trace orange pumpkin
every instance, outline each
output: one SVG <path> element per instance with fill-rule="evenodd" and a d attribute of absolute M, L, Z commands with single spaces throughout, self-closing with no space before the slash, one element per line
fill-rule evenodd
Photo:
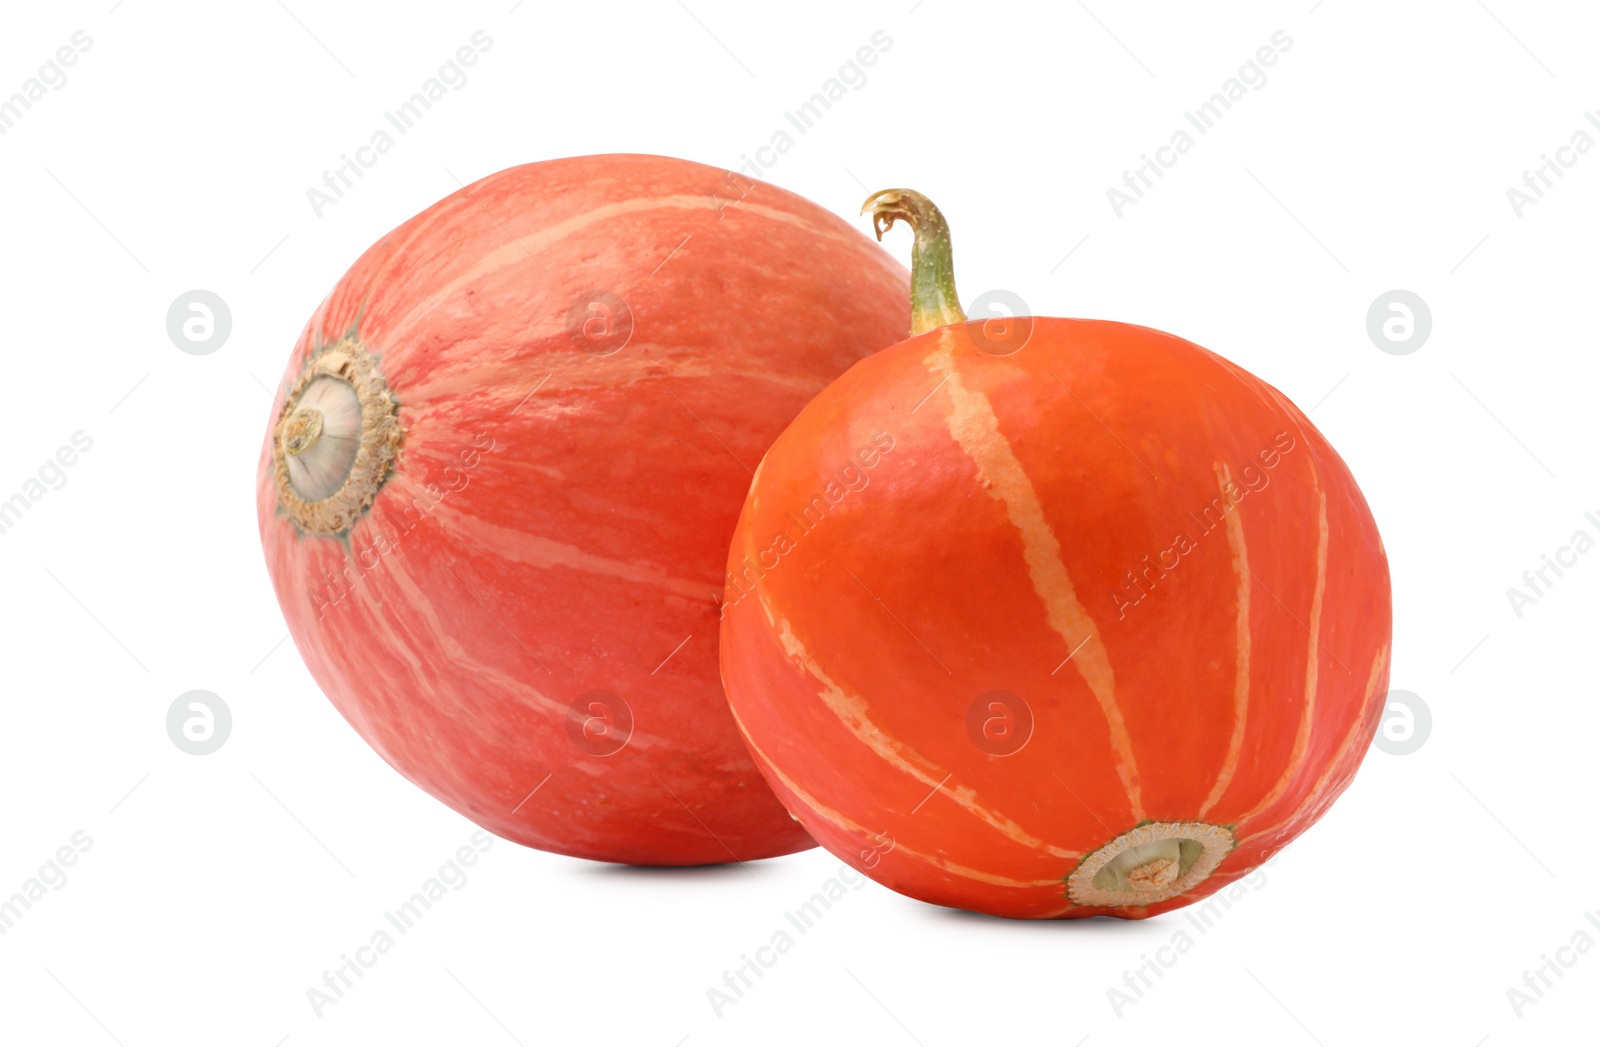
<path fill-rule="evenodd" d="M 779 798 L 821 844 L 880 883 L 927 902 L 1017 918 L 1146 917 L 1193 902 L 1250 872 L 1321 816 L 1352 779 L 1379 721 L 1387 682 L 1391 613 L 1387 559 L 1369 508 L 1344 462 L 1305 416 L 1271 385 L 1199 346 L 1156 330 L 1114 322 L 1042 318 L 966 323 L 956 300 L 945 220 L 923 196 L 895 189 L 868 199 L 879 235 L 898 218 L 914 226 L 913 338 L 858 362 L 804 409 L 763 458 L 732 542 L 721 630 L 723 682 L 746 742 Z"/>
<path fill-rule="evenodd" d="M 266 563 L 291 632 L 311 674 L 352 727 L 393 767 L 451 807 L 506 839 L 570 856 L 643 865 L 695 865 L 782 855 L 813 845 L 762 784 L 726 710 L 713 649 L 722 559 L 752 465 L 789 417 L 852 361 L 893 339 L 907 317 L 904 270 L 844 221 L 794 194 L 711 167 L 665 157 L 614 155 L 559 159 L 507 169 L 450 195 L 404 223 L 361 256 L 315 313 L 294 347 L 258 462 L 258 519 Z"/>

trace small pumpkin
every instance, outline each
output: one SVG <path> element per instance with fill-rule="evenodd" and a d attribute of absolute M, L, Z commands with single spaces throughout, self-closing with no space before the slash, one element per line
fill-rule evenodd
<path fill-rule="evenodd" d="M 912 338 L 860 361 L 804 408 L 765 456 L 733 536 L 722 622 L 722 670 L 731 706 L 752 752 L 781 800 L 822 845 L 880 883 L 927 902 L 1016 918 L 1148 917 L 1198 900 L 1246 874 L 1311 825 L 1351 781 L 1379 721 L 1388 675 L 1391 610 L 1386 556 L 1369 508 L 1344 462 L 1301 411 L 1271 385 L 1203 348 L 1161 331 L 1117 322 L 1031 317 L 967 323 L 956 300 L 947 223 L 927 198 L 894 189 L 867 200 L 878 233 L 902 219 L 915 230 Z"/>
<path fill-rule="evenodd" d="M 808 399 L 859 357 L 896 339 L 907 319 L 905 271 L 860 231 L 801 197 L 715 168 L 657 156 L 577 157 L 510 168 L 451 194 L 386 235 L 353 265 L 311 319 L 293 350 L 260 457 L 257 506 L 265 560 L 292 636 L 315 680 L 360 735 L 397 770 L 475 822 L 511 840 L 567 855 L 632 864 L 689 865 L 764 858 L 814 845 L 763 784 L 730 719 L 717 674 L 716 635 L 723 558 L 752 469 L 772 439 Z"/>

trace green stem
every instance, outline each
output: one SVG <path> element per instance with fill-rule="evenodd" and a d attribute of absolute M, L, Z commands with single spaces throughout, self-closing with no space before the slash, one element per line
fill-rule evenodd
<path fill-rule="evenodd" d="M 864 203 L 861 214 L 872 214 L 874 230 L 878 240 L 898 219 L 907 222 L 913 230 L 911 305 L 912 309 L 911 336 L 966 321 L 955 287 L 950 229 L 941 212 L 926 196 L 908 189 L 889 189 L 873 194 Z"/>

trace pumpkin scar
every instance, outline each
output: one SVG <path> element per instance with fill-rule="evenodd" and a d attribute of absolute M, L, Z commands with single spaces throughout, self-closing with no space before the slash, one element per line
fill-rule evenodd
<path fill-rule="evenodd" d="M 776 765 L 752 739 L 735 711 L 733 716 L 747 744 L 766 772 L 787 790 L 817 818 L 847 832 L 858 833 L 873 839 L 881 834 L 855 822 L 842 813 L 825 805 L 799 787 L 795 782 L 778 769 Z M 952 875 L 990 885 L 1022 889 L 1057 887 L 1061 879 L 1020 880 L 952 863 L 942 858 L 914 851 L 898 841 L 894 841 L 893 851 L 923 862 Z"/>
<path fill-rule="evenodd" d="M 1240 760 L 1247 722 L 1250 692 L 1250 661 L 1251 645 L 1249 600 L 1251 581 L 1245 535 L 1239 505 L 1235 504 L 1225 516 L 1226 533 L 1231 553 L 1236 582 L 1236 665 L 1234 699 L 1234 722 L 1225 759 L 1212 789 L 1198 811 L 1202 820 L 1222 797 L 1233 780 Z M 1233 483 L 1227 465 L 1214 465 L 1219 491 L 1227 502 L 1226 488 Z"/>
<path fill-rule="evenodd" d="M 945 420 L 951 435 L 977 468 L 980 481 L 987 493 L 1002 504 L 1022 540 L 1030 579 L 1045 609 L 1049 625 L 1063 639 L 1069 651 L 1082 647 L 1072 662 L 1099 705 L 1106 720 L 1117 762 L 1117 773 L 1125 789 L 1135 824 L 1144 819 L 1139 776 L 1130 735 L 1115 694 L 1115 679 L 1107 651 L 1092 618 L 1077 597 L 1065 565 L 1059 541 L 1047 521 L 1039 497 L 1008 441 L 1002 435 L 992 406 L 984 393 L 966 388 L 954 361 L 955 340 L 948 326 L 938 334 L 938 348 L 922 361 L 929 371 L 942 378 L 952 406 Z"/>
<path fill-rule="evenodd" d="M 960 806 L 1015 842 L 1066 859 L 1079 859 L 1082 853 L 1052 845 L 1034 836 L 1007 817 L 980 804 L 975 790 L 969 787 L 957 787 L 940 790 L 950 776 L 915 750 L 895 740 L 870 718 L 868 705 L 861 697 L 847 693 L 827 675 L 794 633 L 788 620 L 778 618 L 779 638 L 785 652 L 791 660 L 823 686 L 819 696 L 850 733 L 888 763 L 926 785 L 943 792 Z"/>
<path fill-rule="evenodd" d="M 1302 764 L 1309 744 L 1318 685 L 1318 674 L 1320 623 L 1326 584 L 1328 541 L 1327 500 L 1313 461 L 1313 484 L 1319 500 L 1318 537 L 1314 591 L 1308 626 L 1310 634 L 1308 647 L 1302 715 L 1287 764 L 1277 783 L 1251 810 L 1238 819 L 1239 824 L 1266 811 L 1282 797 Z"/>

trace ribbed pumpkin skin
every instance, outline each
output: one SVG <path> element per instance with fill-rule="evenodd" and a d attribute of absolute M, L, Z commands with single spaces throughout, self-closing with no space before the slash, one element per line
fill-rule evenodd
<path fill-rule="evenodd" d="M 288 389 L 323 332 L 331 343 L 354 325 L 392 387 L 405 436 L 398 467 L 345 539 L 299 534 L 276 504 L 270 428 L 258 479 L 259 528 L 269 572 L 295 642 L 316 681 L 354 728 L 397 770 L 458 811 L 507 839 L 563 854 L 634 864 L 688 865 L 770 857 L 814 845 L 763 784 L 729 716 L 717 675 L 717 618 L 726 548 L 753 468 L 774 437 L 812 395 L 863 355 L 901 338 L 908 322 L 907 273 L 864 235 L 799 196 L 696 163 L 618 154 L 536 163 L 491 175 L 412 218 L 364 253 L 310 320 L 285 371 Z M 593 756 L 571 738 L 569 706 L 595 689 L 615 693 L 631 710 L 634 732 L 621 752 Z M 571 305 L 595 288 L 618 294 L 632 310 L 632 340 L 611 355 L 590 355 L 572 335 Z"/>
<path fill-rule="evenodd" d="M 1391 615 L 1387 561 L 1372 515 L 1344 463 L 1301 412 L 1268 384 L 1196 345 L 1156 330 L 1109 322 L 1034 318 L 1030 341 L 1012 356 L 990 356 L 974 346 L 975 323 L 930 331 L 863 360 L 816 397 L 766 454 L 731 545 L 721 662 L 731 704 L 759 764 L 782 800 L 824 847 L 885 885 L 926 902 L 1012 917 L 1150 916 L 1195 901 L 1248 873 L 1315 821 L 1349 783 L 1378 724 L 1387 687 Z M 1074 905 L 1064 882 L 1084 856 L 1145 821 L 1205 822 L 1231 828 L 1238 842 L 1214 873 L 1187 894 L 1144 907 Z M 1009 756 L 981 749 L 967 725 L 973 702 L 996 689 L 1022 697 L 1034 718 L 1031 738 Z M 1154 562 L 1141 600 L 1125 574 L 1147 570 Z M 1214 509 L 1229 476 L 1244 494 Z M 1193 541 L 1188 552 L 1164 555 L 1181 532 Z"/>

